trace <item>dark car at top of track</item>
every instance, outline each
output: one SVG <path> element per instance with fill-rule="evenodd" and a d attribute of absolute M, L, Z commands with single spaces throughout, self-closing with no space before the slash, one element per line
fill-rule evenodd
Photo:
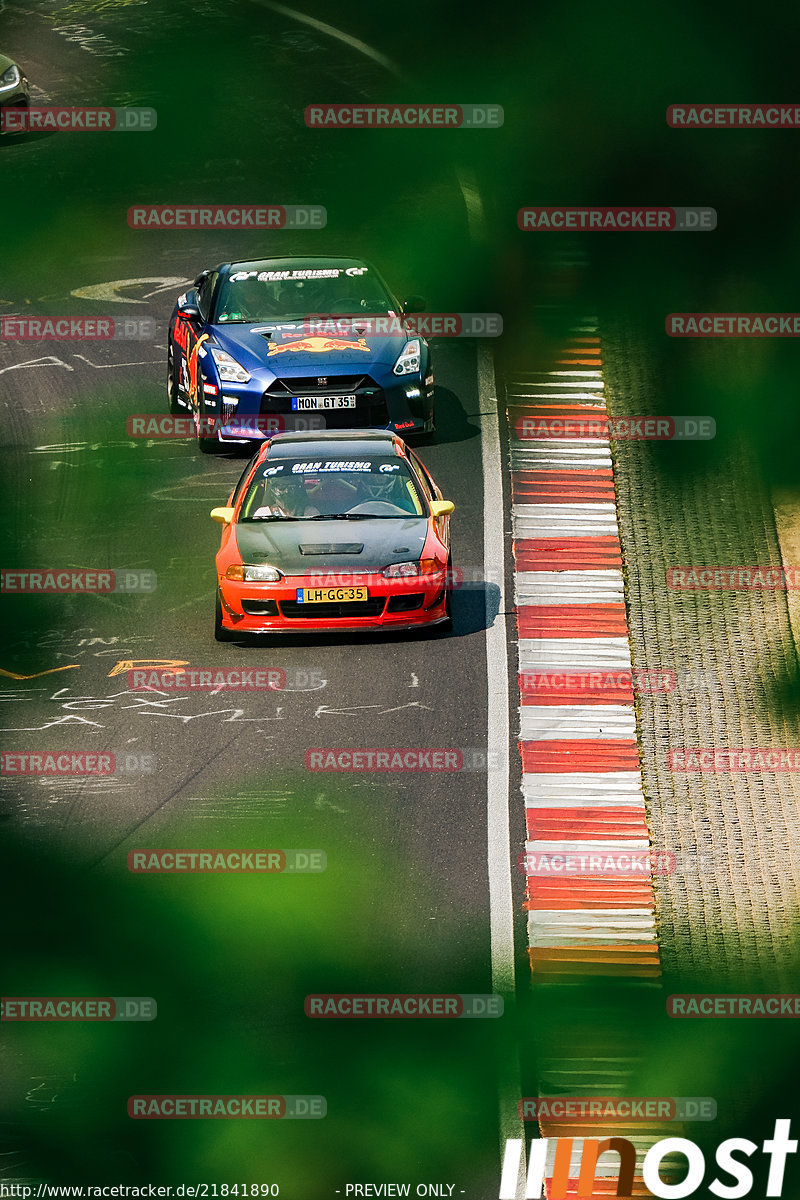
<path fill-rule="evenodd" d="M 222 642 L 250 633 L 384 632 L 450 624 L 451 568 L 449 522 L 454 505 L 445 499 L 417 455 L 396 435 L 383 431 L 344 431 L 322 433 L 284 433 L 270 438 L 245 469 L 226 506 L 210 513 L 224 527 L 216 560 L 217 588 L 215 637 Z"/>
<path fill-rule="evenodd" d="M 434 383 L 427 342 L 412 330 L 406 315 L 424 310 L 425 301 L 414 295 L 401 304 L 369 262 L 345 257 L 296 257 L 232 262 L 201 272 L 192 289 L 180 296 L 170 319 L 168 345 L 168 395 L 171 413 L 192 413 L 201 450 L 213 450 L 218 444 L 259 441 L 279 431 L 376 428 L 400 432 L 404 438 L 434 431 Z"/>

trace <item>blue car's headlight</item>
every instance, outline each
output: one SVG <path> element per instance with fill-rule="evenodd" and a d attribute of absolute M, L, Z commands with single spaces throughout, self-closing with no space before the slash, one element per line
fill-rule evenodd
<path fill-rule="evenodd" d="M 217 347 L 208 347 L 216 365 L 221 381 L 225 382 L 248 383 L 251 377 L 247 370 L 225 351 Z"/>
<path fill-rule="evenodd" d="M 15 64 L 11 64 L 0 76 L 0 92 L 11 91 L 19 85 L 21 80 L 21 74 L 19 69 Z"/>
<path fill-rule="evenodd" d="M 408 340 L 393 368 L 393 373 L 400 376 L 408 374 L 419 373 L 421 368 L 421 344 L 419 339 Z"/>

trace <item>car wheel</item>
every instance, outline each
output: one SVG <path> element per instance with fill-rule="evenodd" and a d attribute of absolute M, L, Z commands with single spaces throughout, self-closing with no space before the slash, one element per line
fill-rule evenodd
<path fill-rule="evenodd" d="M 215 611 L 215 621 L 214 632 L 215 640 L 219 642 L 229 642 L 235 639 L 233 631 L 226 629 L 222 623 L 222 606 L 219 591 L 217 591 Z"/>
<path fill-rule="evenodd" d="M 167 370 L 168 374 L 167 383 L 167 391 L 169 407 L 169 411 L 171 415 L 179 415 L 186 412 L 184 405 L 180 404 L 178 398 L 179 394 L 178 383 L 176 376 L 173 350 L 171 345 L 168 352 L 168 359 Z"/>

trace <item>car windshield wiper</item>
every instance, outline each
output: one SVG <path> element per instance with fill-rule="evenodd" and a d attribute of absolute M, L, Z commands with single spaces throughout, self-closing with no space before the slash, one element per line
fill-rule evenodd
<path fill-rule="evenodd" d="M 342 513 L 338 514 L 321 514 L 303 518 L 306 520 L 312 521 L 329 520 L 347 520 L 380 519 L 387 516 L 386 514 L 379 515 L 368 513 Z M 395 519 L 397 518 L 389 515 L 389 519 Z"/>
<path fill-rule="evenodd" d="M 309 519 L 304 517 L 280 514 L 268 514 L 261 516 L 253 516 L 244 518 L 240 518 L 240 521 L 248 522 L 253 521 L 295 521 Z"/>

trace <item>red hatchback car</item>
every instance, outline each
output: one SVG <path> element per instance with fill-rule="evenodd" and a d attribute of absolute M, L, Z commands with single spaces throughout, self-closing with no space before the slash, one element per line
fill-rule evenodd
<path fill-rule="evenodd" d="M 451 579 L 449 518 L 455 506 L 443 496 L 421 461 L 397 435 L 387 431 L 328 431 L 324 433 L 284 433 L 270 438 L 245 470 L 226 507 L 213 509 L 211 517 L 223 525 L 220 549 L 216 557 L 218 583 L 215 628 L 216 640 L 227 641 L 245 633 L 389 631 L 450 624 Z"/>

